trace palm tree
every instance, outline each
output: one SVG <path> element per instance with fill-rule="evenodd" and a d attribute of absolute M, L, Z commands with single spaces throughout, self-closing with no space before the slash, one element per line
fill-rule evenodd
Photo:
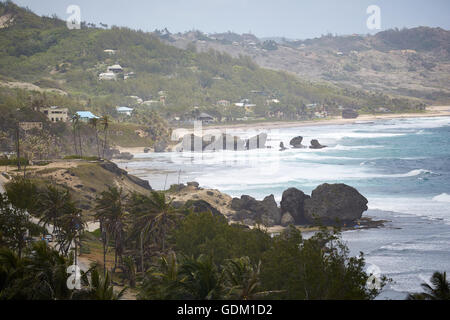
<path fill-rule="evenodd" d="M 72 118 L 72 122 L 73 138 L 75 154 L 78 155 L 77 140 L 77 130 L 79 127 L 80 116 L 77 114 L 75 114 Z"/>
<path fill-rule="evenodd" d="M 188 294 L 190 299 L 199 300 L 216 300 L 224 297 L 223 274 L 219 272 L 211 256 L 201 255 L 197 259 L 193 258 L 186 258 L 180 267 L 179 272 L 181 278 L 180 285 Z"/>
<path fill-rule="evenodd" d="M 83 300 L 118 300 L 122 298 L 127 288 L 123 288 L 122 290 L 117 293 L 114 292 L 114 287 L 112 284 L 111 278 L 109 272 L 108 272 L 102 277 L 99 272 L 97 265 L 93 264 L 87 272 L 83 272 L 81 277 L 82 285 L 86 287 L 86 288 L 74 294 L 74 299 Z"/>
<path fill-rule="evenodd" d="M 96 218 L 100 220 L 104 250 L 104 268 L 106 268 L 106 254 L 108 242 L 107 241 L 108 235 L 114 239 L 115 255 L 115 263 L 114 267 L 116 269 L 118 257 L 121 261 L 124 248 L 125 235 L 126 217 L 125 204 L 127 196 L 124 194 L 122 189 L 118 189 L 115 187 L 109 187 L 108 190 L 101 193 L 101 198 L 97 199 L 97 204 L 96 208 L 97 210 Z"/>
<path fill-rule="evenodd" d="M 162 192 L 152 191 L 150 201 L 156 214 L 153 219 L 153 223 L 151 231 L 155 233 L 156 241 L 160 242 L 163 253 L 165 250 L 165 246 L 167 234 L 170 229 L 174 227 L 177 220 L 177 218 L 181 216 L 180 210 L 175 209 L 172 205 L 172 201 L 167 201 L 165 194 Z"/>
<path fill-rule="evenodd" d="M 45 227 L 51 224 L 53 224 L 54 231 L 58 232 L 60 227 L 59 224 L 59 219 L 68 211 L 72 210 L 73 203 L 72 205 L 71 197 L 68 190 L 60 191 L 56 186 L 48 185 L 46 190 L 40 194 L 38 198 L 37 197 L 36 209 L 35 211 L 39 213 L 41 217 L 40 222 Z"/>
<path fill-rule="evenodd" d="M 104 141 L 103 148 L 103 152 L 102 156 L 104 159 L 105 155 L 105 151 L 107 147 L 107 140 L 108 130 L 110 122 L 109 117 L 106 115 L 104 115 L 100 120 L 100 122 L 103 128 L 105 140 Z"/>
<path fill-rule="evenodd" d="M 77 208 L 74 203 L 70 203 L 67 207 L 66 211 L 63 216 L 59 218 L 59 226 L 60 228 L 58 236 L 57 241 L 60 251 L 67 256 L 67 255 L 73 244 L 74 250 L 74 256 L 75 264 L 77 264 L 78 250 L 80 243 L 80 236 L 82 231 L 84 230 L 85 224 L 82 220 L 81 214 L 81 210 Z"/>
<path fill-rule="evenodd" d="M 100 157 L 100 149 L 99 145 L 98 128 L 97 130 L 98 124 L 98 118 L 92 118 L 88 120 L 91 127 L 95 130 L 96 139 L 97 149 L 97 153 L 99 159 Z"/>
<path fill-rule="evenodd" d="M 424 291 L 423 293 L 410 294 L 407 299 L 410 300 L 450 300 L 450 284 L 446 277 L 446 272 L 435 272 L 432 276 L 430 280 L 432 286 L 426 283 L 422 283 L 421 285 Z"/>
<path fill-rule="evenodd" d="M 144 246 L 149 240 L 153 240 L 161 245 L 162 251 L 165 251 L 165 246 L 167 233 L 175 224 L 177 219 L 180 215 L 180 211 L 175 209 L 171 204 L 171 201 L 167 201 L 164 193 L 153 191 L 149 197 L 141 195 L 133 194 L 131 198 L 131 214 L 130 216 L 133 220 L 132 234 L 138 239 L 139 243 L 141 259 L 141 272 L 145 272 L 144 263 Z"/>

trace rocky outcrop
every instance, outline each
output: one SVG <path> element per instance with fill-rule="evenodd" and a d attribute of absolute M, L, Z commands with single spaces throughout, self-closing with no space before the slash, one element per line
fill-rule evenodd
<path fill-rule="evenodd" d="M 281 208 L 281 214 L 289 213 L 295 221 L 295 224 L 303 224 L 307 222 L 305 218 L 304 209 L 304 205 L 305 201 L 311 197 L 299 190 L 295 188 L 291 188 L 284 191 L 282 197 L 281 204 L 280 202 Z"/>
<path fill-rule="evenodd" d="M 154 152 L 158 153 L 165 152 L 167 148 L 168 145 L 166 141 L 164 140 L 160 140 L 155 142 L 153 148 L 154 148 Z"/>
<path fill-rule="evenodd" d="M 294 219 L 290 213 L 288 212 L 287 212 L 283 214 L 281 220 L 281 226 L 286 227 L 288 227 L 290 225 L 294 225 L 296 224 Z"/>
<path fill-rule="evenodd" d="M 227 135 L 228 134 L 223 134 L 218 137 L 214 136 L 208 137 L 209 144 L 204 147 L 204 151 L 217 151 L 222 150 L 237 151 L 241 151 L 246 149 L 246 142 L 237 136 Z"/>
<path fill-rule="evenodd" d="M 209 203 L 207 201 L 201 200 L 190 200 L 185 203 L 184 207 L 193 211 L 194 212 L 199 213 L 206 212 L 210 212 L 215 216 L 222 216 L 222 214 L 214 207 Z"/>
<path fill-rule="evenodd" d="M 353 109 L 344 109 L 342 112 L 342 118 L 347 119 L 354 119 L 358 118 L 359 115 L 358 112 Z"/>
<path fill-rule="evenodd" d="M 113 173 L 118 176 L 122 176 L 123 175 L 128 177 L 128 179 L 137 185 L 144 188 L 148 190 L 152 190 L 151 186 L 147 180 L 144 180 L 132 175 L 129 175 L 127 171 L 120 168 L 114 163 L 112 162 L 106 161 L 100 164 L 100 166 L 104 169 L 108 171 Z"/>
<path fill-rule="evenodd" d="M 363 212 L 369 208 L 367 206 L 368 200 L 363 196 L 354 188 L 344 184 L 322 184 L 312 192 L 311 198 L 305 200 L 304 207 L 305 218 L 310 223 L 320 223 L 326 225 L 343 224 L 350 223 L 361 218 Z"/>
<path fill-rule="evenodd" d="M 199 188 L 199 183 L 194 181 L 190 182 L 187 182 L 187 186 L 197 188 Z"/>
<path fill-rule="evenodd" d="M 313 149 L 322 149 L 327 147 L 328 146 L 321 145 L 318 140 L 314 139 L 312 140 L 311 141 L 311 146 L 308 148 Z"/>
<path fill-rule="evenodd" d="M 266 147 L 265 146 L 267 139 L 267 135 L 266 133 L 263 133 L 259 134 L 246 140 L 245 147 L 248 150 L 258 149 L 262 149 Z"/>
<path fill-rule="evenodd" d="M 235 216 L 234 215 L 234 220 L 242 220 L 250 224 L 260 223 L 265 224 L 269 226 L 278 225 L 281 223 L 281 212 L 277 205 L 273 195 L 268 196 L 261 201 L 257 200 L 252 197 L 245 195 L 240 198 L 234 198 L 231 204 L 231 208 L 237 212 Z"/>
<path fill-rule="evenodd" d="M 306 146 L 302 145 L 303 137 L 301 136 L 299 136 L 292 139 L 291 138 L 290 144 L 293 148 L 297 149 L 306 148 Z"/>

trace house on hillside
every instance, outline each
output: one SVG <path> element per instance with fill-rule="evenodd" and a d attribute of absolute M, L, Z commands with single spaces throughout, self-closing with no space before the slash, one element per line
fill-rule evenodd
<path fill-rule="evenodd" d="M 50 106 L 52 107 L 42 108 L 39 110 L 44 113 L 51 122 L 67 122 L 68 118 L 68 108 L 64 108 L 56 106 Z"/>
<path fill-rule="evenodd" d="M 112 66 L 110 66 L 107 68 L 107 72 L 111 72 L 116 74 L 121 73 L 124 71 L 122 67 L 118 64 Z"/>
<path fill-rule="evenodd" d="M 115 55 L 117 50 L 110 49 L 106 49 L 105 48 L 104 53 L 106 53 L 110 55 Z"/>
<path fill-rule="evenodd" d="M 117 75 L 115 73 L 111 72 L 106 72 L 108 73 L 100 73 L 98 79 L 101 80 L 117 80 Z"/>
<path fill-rule="evenodd" d="M 200 114 L 197 118 L 198 121 L 202 121 L 202 123 L 212 123 L 216 121 L 216 119 L 212 116 L 206 113 L 200 113 Z"/>
<path fill-rule="evenodd" d="M 217 101 L 216 105 L 219 106 L 221 106 L 225 107 L 230 106 L 230 101 L 226 100 L 220 100 L 218 101 Z"/>
<path fill-rule="evenodd" d="M 78 115 L 80 120 L 84 122 L 88 122 L 91 119 L 98 119 L 100 118 L 89 111 L 79 111 L 75 114 Z"/>
<path fill-rule="evenodd" d="M 116 109 L 117 113 L 121 115 L 124 115 L 131 116 L 134 110 L 135 109 L 124 106 L 117 106 Z"/>

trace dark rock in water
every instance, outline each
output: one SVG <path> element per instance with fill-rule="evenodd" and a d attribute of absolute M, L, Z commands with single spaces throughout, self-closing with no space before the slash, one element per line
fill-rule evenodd
<path fill-rule="evenodd" d="M 130 180 L 141 187 L 148 190 L 152 190 L 152 188 L 149 183 L 149 181 L 141 179 L 137 177 L 132 175 L 128 175 L 129 180 Z"/>
<path fill-rule="evenodd" d="M 304 209 L 304 204 L 305 200 L 311 197 L 307 195 L 301 191 L 295 188 L 289 188 L 283 192 L 281 203 L 280 202 L 281 208 L 281 214 L 290 213 L 297 225 L 304 224 L 307 222 L 305 218 Z"/>
<path fill-rule="evenodd" d="M 211 212 L 214 216 L 224 216 L 218 210 L 209 203 L 207 201 L 201 200 L 190 200 L 185 203 L 185 207 L 192 210 L 197 213 L 207 212 Z"/>
<path fill-rule="evenodd" d="M 246 142 L 237 136 L 227 135 L 228 134 L 223 134 L 218 137 L 206 137 L 210 142 L 205 148 L 204 146 L 204 151 L 217 151 L 222 150 L 235 151 L 239 151 L 246 150 Z"/>
<path fill-rule="evenodd" d="M 306 199 L 304 207 L 306 220 L 311 223 L 319 223 L 329 225 L 352 223 L 356 220 L 360 219 L 364 211 L 368 209 L 367 205 L 368 200 L 363 196 L 354 188 L 344 184 L 322 184 L 313 191 L 310 199 Z"/>
<path fill-rule="evenodd" d="M 266 133 L 262 133 L 248 139 L 245 144 L 245 149 L 249 150 L 265 148 L 266 140 L 267 142 L 267 135 Z"/>
<path fill-rule="evenodd" d="M 149 153 L 151 149 L 147 147 L 145 148 L 144 149 L 144 153 Z"/>
<path fill-rule="evenodd" d="M 187 182 L 187 186 L 193 187 L 195 188 L 199 188 L 199 183 L 194 181 L 192 182 Z"/>
<path fill-rule="evenodd" d="M 281 212 L 277 205 L 273 195 L 266 197 L 263 201 L 259 201 L 247 195 L 243 195 L 240 199 L 236 198 L 232 199 L 231 208 L 238 212 L 235 216 L 235 220 L 243 220 L 248 219 L 257 222 L 266 224 L 269 226 L 278 225 L 281 221 Z"/>
<path fill-rule="evenodd" d="M 291 138 L 290 144 L 292 147 L 297 149 L 302 148 L 306 148 L 306 146 L 302 145 L 303 137 L 301 136 L 297 136 L 299 137 L 296 137 L 292 139 Z"/>
<path fill-rule="evenodd" d="M 154 152 L 159 153 L 165 152 L 167 148 L 167 142 L 163 140 L 160 140 L 155 142 L 153 148 L 154 146 Z"/>
<path fill-rule="evenodd" d="M 358 112 L 352 109 L 344 109 L 342 112 L 342 118 L 347 119 L 354 119 L 358 118 L 359 115 Z"/>
<path fill-rule="evenodd" d="M 286 227 L 290 225 L 294 225 L 295 223 L 295 221 L 291 214 L 289 212 L 285 212 L 287 213 L 284 213 L 281 219 L 281 225 L 284 227 Z"/>
<path fill-rule="evenodd" d="M 280 151 L 284 151 L 288 148 L 285 147 L 283 142 L 280 142 Z"/>
<path fill-rule="evenodd" d="M 315 140 L 311 140 L 311 146 L 308 148 L 313 149 L 322 149 L 327 147 L 328 146 L 321 145 L 318 140 L 314 139 Z"/>

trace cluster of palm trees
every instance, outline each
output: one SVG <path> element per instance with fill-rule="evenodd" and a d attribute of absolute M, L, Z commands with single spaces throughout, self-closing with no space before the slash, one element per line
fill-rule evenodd
<path fill-rule="evenodd" d="M 150 195 L 143 195 L 135 193 L 125 194 L 122 189 L 115 187 L 109 187 L 97 200 L 96 217 L 100 223 L 100 230 L 103 249 L 103 260 L 104 272 L 106 272 L 106 256 L 111 247 L 114 251 L 114 265 L 112 270 L 121 269 L 134 275 L 136 269 L 141 272 L 145 271 L 151 262 L 151 258 L 162 254 L 168 250 L 167 239 L 170 231 L 175 227 L 178 220 L 182 216 L 182 211 L 173 207 L 163 192 L 152 191 Z"/>
<path fill-rule="evenodd" d="M 174 252 L 161 258 L 158 266 L 150 268 L 144 277 L 138 298 L 151 300 L 158 299 L 163 300 L 173 299 L 177 300 L 181 299 L 194 300 L 217 300 L 221 299 L 232 300 L 247 300 L 260 299 L 276 291 L 267 291 L 261 290 L 260 271 L 262 263 L 252 264 L 248 257 L 238 258 L 227 260 L 224 265 L 217 267 L 211 256 L 201 255 L 198 258 L 182 256 L 179 260 Z"/>
<path fill-rule="evenodd" d="M 89 119 L 88 125 L 95 130 L 95 137 L 97 149 L 97 154 L 98 158 L 105 158 L 105 152 L 108 148 L 108 130 L 111 122 L 108 116 L 106 115 L 99 118 L 93 118 Z M 83 150 L 81 133 L 82 129 L 82 124 L 80 116 L 76 114 L 71 118 L 72 122 L 73 142 L 74 146 L 75 154 L 83 158 Z M 99 133 L 101 130 L 103 133 L 103 139 L 100 143 Z"/>

